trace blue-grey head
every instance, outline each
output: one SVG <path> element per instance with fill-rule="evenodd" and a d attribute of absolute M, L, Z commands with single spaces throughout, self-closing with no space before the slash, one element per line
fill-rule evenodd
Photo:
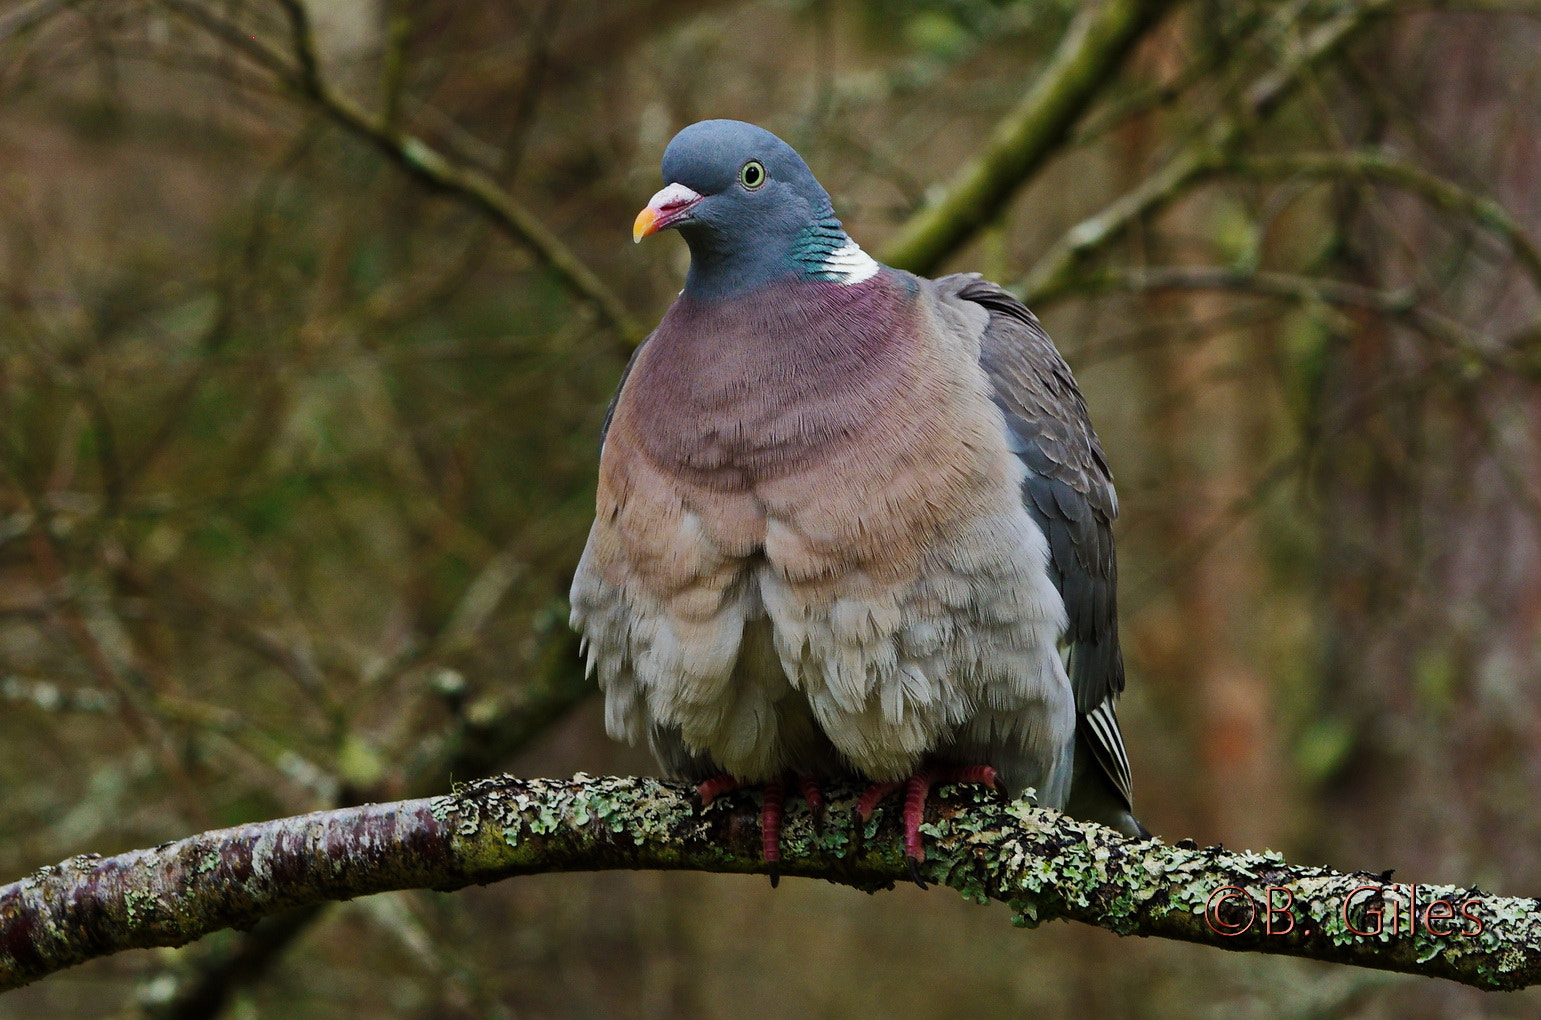
<path fill-rule="evenodd" d="M 770 131 L 736 120 L 707 120 L 686 127 L 667 145 L 662 162 L 664 186 L 635 219 L 634 241 L 665 229 L 678 229 L 691 249 L 691 266 L 685 292 L 702 297 L 728 296 L 786 277 L 854 283 L 873 275 L 879 266 L 849 239 L 834 214 L 830 199 L 799 154 Z"/>

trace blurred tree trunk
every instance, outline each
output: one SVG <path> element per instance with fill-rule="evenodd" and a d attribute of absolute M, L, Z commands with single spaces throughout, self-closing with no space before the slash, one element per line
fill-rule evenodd
<path fill-rule="evenodd" d="M 1268 383 L 1240 374 L 1256 371 L 1249 334 L 1242 330 L 1207 331 L 1196 328 L 1140 347 L 1135 360 L 1152 410 L 1145 471 L 1162 498 L 1141 505 L 1143 541 L 1163 553 L 1161 606 L 1142 628 L 1143 664 L 1151 673 L 1137 679 L 1160 686 L 1154 697 L 1188 724 L 1180 756 L 1191 756 L 1197 767 L 1179 774 L 1185 826 L 1180 833 L 1242 846 L 1277 845 L 1287 832 L 1281 821 L 1291 817 L 1286 768 L 1281 768 L 1273 688 L 1249 663 L 1246 640 L 1253 631 L 1242 617 L 1261 606 L 1264 569 L 1257 544 L 1255 515 L 1247 514 L 1238 524 L 1227 520 L 1231 506 L 1246 497 L 1258 473 L 1256 440 L 1273 426 L 1273 407 L 1259 396 Z M 1136 259 L 1143 264 L 1202 265 L 1212 261 L 1213 203 L 1208 197 L 1183 203 L 1167 213 L 1163 231 L 1140 239 Z M 1149 52 L 1157 80 L 1178 79 L 1193 47 L 1223 47 L 1199 12 L 1188 9 L 1181 20 L 1183 31 L 1164 34 Z M 1220 294 L 1159 294 L 1138 301 L 1145 319 L 1204 322 L 1224 311 L 1233 298 Z M 1140 169 L 1169 142 L 1141 120 L 1120 133 L 1119 167 Z"/>
<path fill-rule="evenodd" d="M 1541 551 L 1538 547 L 1541 420 L 1532 381 L 1497 378 L 1439 350 L 1435 341 L 1360 312 L 1327 345 L 1320 395 L 1323 420 L 1352 422 L 1318 449 L 1322 552 L 1323 705 L 1348 728 L 1348 751 L 1323 782 L 1319 839 L 1324 859 L 1345 867 L 1431 868 L 1491 883 L 1499 873 L 1529 886 L 1541 880 L 1534 790 L 1541 786 Z M 1541 151 L 1515 137 L 1502 60 L 1509 52 L 1541 52 L 1541 32 L 1533 22 L 1515 20 L 1501 43 L 1469 21 L 1452 33 L 1417 18 L 1399 25 L 1360 55 L 1357 80 L 1385 82 L 1384 89 L 1348 96 L 1370 147 L 1426 146 L 1438 170 L 1458 181 L 1483 179 L 1533 233 L 1541 224 L 1532 171 L 1520 153 Z M 1437 290 L 1443 304 L 1475 315 L 1487 337 L 1507 338 L 1535 328 L 1524 309 L 1535 307 L 1514 272 L 1462 272 L 1465 241 L 1415 203 L 1348 186 L 1338 192 L 1338 221 L 1344 225 L 1329 272 L 1374 288 Z M 1443 988 L 1398 998 L 1416 1015 L 1447 1015 L 1473 1008 L 1473 1000 Z"/>

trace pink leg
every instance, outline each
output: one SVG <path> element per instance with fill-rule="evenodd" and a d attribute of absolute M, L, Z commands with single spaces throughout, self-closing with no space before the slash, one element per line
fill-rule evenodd
<path fill-rule="evenodd" d="M 986 765 L 952 765 L 933 768 L 933 784 L 968 783 L 977 783 L 994 790 L 1001 790 L 997 772 L 993 767 Z"/>
<path fill-rule="evenodd" d="M 737 790 L 741 784 L 736 778 L 727 774 L 722 774 L 698 784 L 697 791 L 703 807 L 709 806 L 717 796 Z"/>
<path fill-rule="evenodd" d="M 779 862 L 781 858 L 779 840 L 787 785 L 782 779 L 765 782 L 761 816 L 763 857 L 768 866 L 773 888 L 779 884 Z M 704 809 L 717 797 L 741 788 L 743 784 L 737 778 L 724 773 L 698 784 L 697 791 Z M 815 827 L 821 829 L 825 801 L 817 781 L 810 776 L 798 775 L 797 780 L 800 791 L 808 803 L 813 814 Z"/>
<path fill-rule="evenodd" d="M 855 809 L 857 814 L 863 823 L 870 821 L 872 814 L 878 803 L 890 793 L 899 788 L 903 783 L 895 781 L 891 782 L 876 783 L 869 787 L 858 800 Z"/>
<path fill-rule="evenodd" d="M 979 783 L 994 789 L 1000 788 L 996 769 L 987 765 L 943 765 L 922 767 L 905 783 L 893 782 L 873 784 L 858 801 L 855 809 L 863 822 L 868 821 L 878 802 L 901 785 L 905 787 L 903 817 L 905 859 L 912 879 L 922 888 L 928 888 L 919 873 L 919 865 L 925 861 L 925 851 L 920 829 L 929 792 L 933 785 L 955 783 Z"/>
<path fill-rule="evenodd" d="M 779 864 L 780 858 L 779 839 L 785 794 L 785 783 L 779 779 L 765 783 L 761 816 L 763 858 L 767 864 L 773 889 L 779 884 Z"/>
<path fill-rule="evenodd" d="M 825 810 L 825 802 L 819 783 L 811 776 L 799 774 L 797 778 L 800 791 L 809 808 L 815 830 L 822 835 Z"/>
<path fill-rule="evenodd" d="M 925 852 L 919 828 L 923 820 L 927 797 L 936 775 L 935 769 L 922 768 L 906 782 L 903 818 L 905 855 L 908 862 L 914 862 L 911 866 L 912 878 L 916 873 L 915 864 L 925 861 Z M 924 883 L 917 878 L 917 883 L 924 887 Z"/>
<path fill-rule="evenodd" d="M 813 777 L 805 775 L 798 775 L 798 780 L 800 791 L 812 811 L 822 812 L 825 806 L 825 801 L 819 784 Z"/>

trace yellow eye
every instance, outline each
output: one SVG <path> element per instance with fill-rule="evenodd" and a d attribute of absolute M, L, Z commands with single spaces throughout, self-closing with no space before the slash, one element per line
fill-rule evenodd
<path fill-rule="evenodd" d="M 742 185 L 748 190 L 756 190 L 764 184 L 767 177 L 763 164 L 757 160 L 750 160 L 741 167 L 739 178 Z"/>

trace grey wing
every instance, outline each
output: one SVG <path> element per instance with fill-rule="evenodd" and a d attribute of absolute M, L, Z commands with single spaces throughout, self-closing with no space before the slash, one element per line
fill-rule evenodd
<path fill-rule="evenodd" d="M 992 398 L 1005 416 L 1010 447 L 1025 466 L 1023 501 L 1049 543 L 1051 575 L 1063 599 L 1068 617 L 1069 674 L 1077 705 L 1077 759 L 1071 794 L 1071 813 L 1144 831 L 1133 818 L 1130 770 L 1115 712 L 1115 700 L 1126 684 L 1118 635 L 1116 594 L 1117 574 L 1112 528 L 1118 509 L 1110 471 L 1071 371 L 1032 312 L 1006 290 L 973 274 L 958 274 L 936 281 L 942 299 L 969 301 L 981 306 L 989 316 L 981 337 L 980 363 L 991 385 Z M 1090 770 L 1087 754 L 1100 768 Z"/>

